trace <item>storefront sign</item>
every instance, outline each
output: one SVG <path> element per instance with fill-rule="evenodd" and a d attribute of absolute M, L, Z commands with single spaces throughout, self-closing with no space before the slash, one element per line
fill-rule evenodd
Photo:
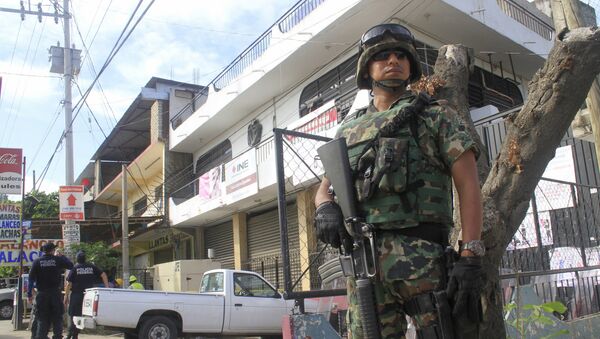
<path fill-rule="evenodd" d="M 20 219 L 21 206 L 18 204 L 2 203 L 4 204 L 0 204 L 0 243 L 9 243 L 18 242 L 20 239 L 22 231 Z"/>
<path fill-rule="evenodd" d="M 0 148 L 0 194 L 21 194 L 22 168 L 22 149 L 6 148 Z"/>
<path fill-rule="evenodd" d="M 171 242 L 171 238 L 169 234 L 167 234 L 159 238 L 149 241 L 149 250 L 150 250 L 167 245 L 169 245 Z"/>
<path fill-rule="evenodd" d="M 21 256 L 24 266 L 30 266 L 34 260 L 43 254 L 40 247 L 49 242 L 56 244 L 58 249 L 64 249 L 64 242 L 60 239 L 35 239 L 25 241 L 23 245 L 23 255 Z M 13 244 L 0 244 L 0 266 L 19 266 L 19 246 L 18 242 Z"/>
<path fill-rule="evenodd" d="M 258 193 L 256 157 L 255 149 L 253 148 L 229 162 L 225 164 L 226 178 L 225 186 L 226 190 L 226 202 L 229 204 Z"/>

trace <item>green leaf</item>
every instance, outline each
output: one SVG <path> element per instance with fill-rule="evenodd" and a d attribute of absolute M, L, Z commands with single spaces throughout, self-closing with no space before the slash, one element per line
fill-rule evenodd
<path fill-rule="evenodd" d="M 559 301 L 552 301 L 554 302 L 550 302 L 542 304 L 542 306 L 546 312 L 552 313 L 553 312 L 563 313 L 567 311 L 567 307 L 562 303 Z"/>

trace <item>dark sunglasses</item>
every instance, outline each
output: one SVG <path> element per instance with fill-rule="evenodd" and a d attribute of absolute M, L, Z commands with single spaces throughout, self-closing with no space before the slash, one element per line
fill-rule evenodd
<path fill-rule="evenodd" d="M 387 33 L 399 40 L 405 41 L 414 42 L 414 38 L 412 34 L 406 27 L 396 24 L 381 24 L 373 27 L 363 34 L 361 38 L 361 46 L 368 45 L 372 45 L 382 40 L 385 34 Z"/>
<path fill-rule="evenodd" d="M 384 61 L 388 59 L 390 55 L 394 54 L 397 59 L 401 60 L 407 57 L 407 55 L 405 51 L 399 50 L 384 50 L 373 55 L 371 59 L 373 61 Z"/>

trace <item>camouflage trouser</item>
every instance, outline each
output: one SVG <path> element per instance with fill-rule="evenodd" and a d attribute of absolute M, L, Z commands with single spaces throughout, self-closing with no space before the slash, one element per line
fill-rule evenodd
<path fill-rule="evenodd" d="M 407 323 L 403 307 L 404 302 L 414 296 L 441 288 L 444 283 L 444 248 L 438 244 L 417 238 L 404 236 L 390 231 L 377 233 L 377 244 L 379 255 L 378 276 L 373 283 L 376 306 L 376 313 L 379 321 L 382 338 L 404 338 L 407 328 Z M 363 337 L 356 296 L 354 279 L 349 277 L 347 286 L 349 306 L 347 316 L 349 338 L 355 339 Z M 431 312 L 415 316 L 413 320 L 417 328 L 428 325 L 437 320 L 437 313 Z"/>

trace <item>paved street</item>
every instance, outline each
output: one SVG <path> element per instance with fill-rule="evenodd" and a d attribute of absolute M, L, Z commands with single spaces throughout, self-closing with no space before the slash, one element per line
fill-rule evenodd
<path fill-rule="evenodd" d="M 28 330 L 14 331 L 13 326 L 10 320 L 0 320 L 0 339 L 8 339 L 27 338 L 31 338 L 31 332 Z M 123 334 L 119 333 L 118 334 L 104 335 L 79 334 L 79 338 L 84 339 L 97 339 L 104 338 L 102 339 L 111 338 L 123 338 Z M 25 326 L 26 326 L 29 319 L 25 319 Z M 62 336 L 66 336 L 66 331 L 64 331 Z"/>

